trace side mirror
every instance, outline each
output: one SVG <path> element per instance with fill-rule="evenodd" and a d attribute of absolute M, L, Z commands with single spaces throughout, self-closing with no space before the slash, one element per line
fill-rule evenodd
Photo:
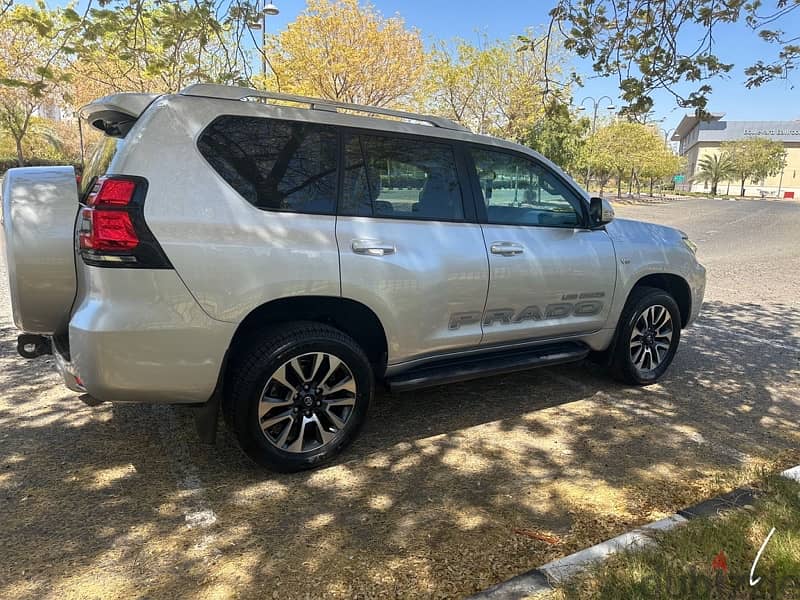
<path fill-rule="evenodd" d="M 590 222 L 590 227 L 600 227 L 613 221 L 615 215 L 613 207 L 607 199 L 598 197 L 592 197 L 590 200 L 590 206 L 589 210 Z"/>

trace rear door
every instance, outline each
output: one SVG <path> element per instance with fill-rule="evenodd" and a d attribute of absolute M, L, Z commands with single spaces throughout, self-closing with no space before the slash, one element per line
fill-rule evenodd
<path fill-rule="evenodd" d="M 544 164 L 524 155 L 488 147 L 469 146 L 468 160 L 479 198 L 478 204 L 491 271 L 491 281 L 483 322 L 483 344 L 526 339 L 543 339 L 588 333 L 603 328 L 608 317 L 615 287 L 616 269 L 614 248 L 605 230 L 591 230 L 585 227 L 586 212 L 582 198 L 564 179 Z"/>
<path fill-rule="evenodd" d="M 475 221 L 475 212 L 464 167 L 459 165 L 452 144 L 434 139 L 344 130 L 344 163 L 342 193 L 336 230 L 340 253 L 342 296 L 362 302 L 374 310 L 386 329 L 390 363 L 400 362 L 429 353 L 479 345 L 482 333 L 480 320 L 487 294 L 489 277 L 487 257 L 480 226 Z"/>

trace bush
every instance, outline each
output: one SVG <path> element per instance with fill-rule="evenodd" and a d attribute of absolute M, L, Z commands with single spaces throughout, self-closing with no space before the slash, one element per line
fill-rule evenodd
<path fill-rule="evenodd" d="M 79 175 L 82 169 L 80 164 L 71 163 L 66 160 L 40 159 L 36 158 L 32 158 L 25 161 L 25 166 L 62 166 L 70 163 L 76 170 Z M 4 175 L 8 169 L 17 167 L 18 165 L 17 158 L 0 158 L 0 176 Z"/>

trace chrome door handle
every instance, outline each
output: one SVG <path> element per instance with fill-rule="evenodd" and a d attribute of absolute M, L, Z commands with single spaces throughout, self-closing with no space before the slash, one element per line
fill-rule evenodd
<path fill-rule="evenodd" d="M 352 251 L 357 254 L 376 256 L 384 256 L 396 253 L 396 249 L 395 245 L 373 240 L 357 239 L 352 241 L 351 246 Z"/>
<path fill-rule="evenodd" d="M 490 249 L 491 253 L 506 256 L 512 256 L 524 253 L 524 247 L 519 244 L 511 242 L 495 242 L 491 244 Z"/>

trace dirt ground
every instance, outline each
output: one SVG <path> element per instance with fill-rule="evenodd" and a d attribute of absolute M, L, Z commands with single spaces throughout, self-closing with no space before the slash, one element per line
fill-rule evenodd
<path fill-rule="evenodd" d="M 730 484 L 731 476 L 764 464 L 769 468 L 800 463 L 800 314 L 797 297 L 800 292 L 800 205 L 779 202 L 686 200 L 662 204 L 619 206 L 618 215 L 671 224 L 687 231 L 700 247 L 699 256 L 710 270 L 706 305 L 698 325 L 685 331 L 676 360 L 664 382 L 645 389 L 626 388 L 610 380 L 600 368 L 585 364 L 538 370 L 412 393 L 378 396 L 363 434 L 335 466 L 291 476 L 266 473 L 244 458 L 224 428 L 214 448 L 199 443 L 188 408 L 106 404 L 91 409 L 60 384 L 49 360 L 26 361 L 14 353 L 15 332 L 5 290 L 0 299 L 0 598 L 327 598 L 462 597 L 540 564 L 676 510 Z M 6 285 L 5 265 L 0 264 L 0 280 Z"/>

